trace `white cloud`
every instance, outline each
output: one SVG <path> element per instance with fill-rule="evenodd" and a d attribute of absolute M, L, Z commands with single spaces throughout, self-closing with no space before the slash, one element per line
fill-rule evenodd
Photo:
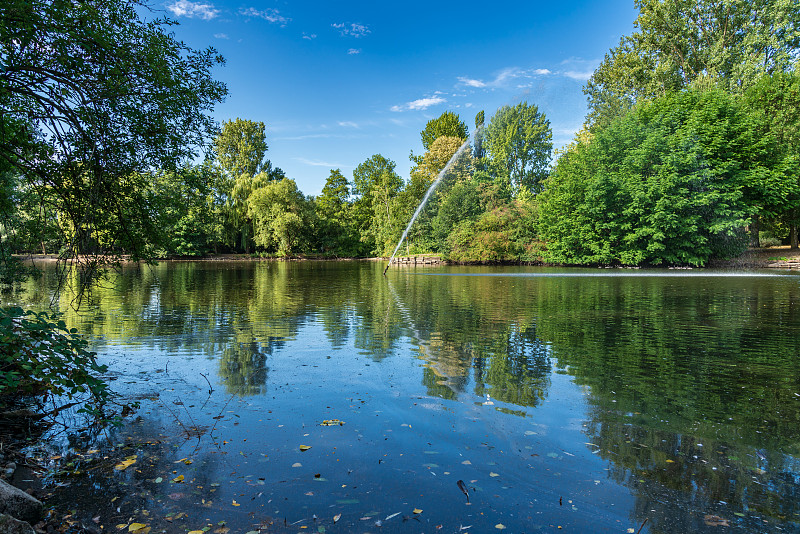
<path fill-rule="evenodd" d="M 350 55 L 356 55 L 361 53 L 361 49 L 359 49 L 349 48 L 347 54 Z"/>
<path fill-rule="evenodd" d="M 334 163 L 316 160 L 310 160 L 305 158 L 295 157 L 295 160 L 307 165 L 331 168 L 336 168 L 347 167 L 349 166 L 338 164 L 340 163 Z"/>
<path fill-rule="evenodd" d="M 340 31 L 340 35 L 347 36 L 347 35 L 358 38 L 363 37 L 372 32 L 366 25 L 355 23 L 335 23 L 330 26 Z"/>
<path fill-rule="evenodd" d="M 200 18 L 204 20 L 211 20 L 215 18 L 220 14 L 220 10 L 214 7 L 213 4 L 208 4 L 197 2 L 192 2 L 188 0 L 177 0 L 171 4 L 166 4 L 166 8 L 170 11 L 177 17 L 184 16 L 190 18 Z"/>
<path fill-rule="evenodd" d="M 458 77 L 459 82 L 469 87 L 481 88 L 486 87 L 486 83 L 480 80 L 467 78 L 468 77 Z"/>
<path fill-rule="evenodd" d="M 467 87 L 478 88 L 494 88 L 503 87 L 519 79 L 528 79 L 540 76 L 544 76 L 552 74 L 551 70 L 542 68 L 530 69 L 525 69 L 518 67 L 508 67 L 499 71 L 493 80 L 487 82 L 483 80 L 462 76 L 457 78 L 460 84 Z"/>
<path fill-rule="evenodd" d="M 411 110 L 424 110 L 432 106 L 446 102 L 447 100 L 439 96 L 435 96 L 431 97 L 428 97 L 415 100 L 402 105 L 397 105 L 390 107 L 391 111 L 397 112 Z"/>
<path fill-rule="evenodd" d="M 592 75 L 594 71 L 566 71 L 562 74 L 567 77 L 575 80 L 587 82 Z"/>
<path fill-rule="evenodd" d="M 229 39 L 229 37 L 227 34 L 223 33 L 215 33 L 214 36 L 215 38 L 222 39 Z"/>
<path fill-rule="evenodd" d="M 291 19 L 283 16 L 277 9 L 269 8 L 262 10 L 258 10 L 252 7 L 240 9 L 239 13 L 244 16 L 251 17 L 261 18 L 271 23 L 279 23 L 283 28 Z"/>
<path fill-rule="evenodd" d="M 359 128 L 359 124 L 356 123 L 351 121 L 342 121 L 338 122 L 338 126 L 354 128 Z"/>
<path fill-rule="evenodd" d="M 316 39 L 317 35 L 318 34 L 306 34 L 304 31 L 303 34 L 302 38 L 304 39 L 311 40 Z"/>

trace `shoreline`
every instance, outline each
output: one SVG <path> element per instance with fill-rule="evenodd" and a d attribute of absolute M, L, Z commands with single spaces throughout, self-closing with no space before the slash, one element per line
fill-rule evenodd
<path fill-rule="evenodd" d="M 769 247 L 771 248 L 748 249 L 740 256 L 726 260 L 716 259 L 701 267 L 687 266 L 679 268 L 703 269 L 800 269 L 800 249 L 792 250 L 789 246 Z M 335 262 L 354 261 L 389 262 L 389 257 L 368 257 L 362 258 L 299 256 L 282 258 L 274 257 L 260 257 L 249 254 L 215 254 L 204 256 L 187 256 L 155 258 L 155 262 L 210 262 L 233 261 L 330 261 Z M 575 265 L 534 262 L 505 261 L 489 262 L 449 262 L 441 259 L 435 254 L 417 254 L 408 256 L 418 258 L 427 257 L 436 258 L 438 265 L 478 265 L 487 266 L 530 265 L 554 267 L 576 267 Z M 55 263 L 59 261 L 58 256 L 53 254 L 15 254 L 14 256 L 26 263 Z M 638 268 L 638 266 L 582 265 L 578 267 L 595 268 Z M 675 266 L 654 266 L 655 269 L 665 269 L 676 268 Z M 133 263 L 123 259 L 121 263 Z"/>

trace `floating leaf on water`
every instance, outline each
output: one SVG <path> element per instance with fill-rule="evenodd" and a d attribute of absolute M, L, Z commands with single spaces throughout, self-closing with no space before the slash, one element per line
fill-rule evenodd
<path fill-rule="evenodd" d="M 420 514 L 424 511 L 422 509 L 416 508 L 413 511 L 414 514 Z"/>
<path fill-rule="evenodd" d="M 338 514 L 336 514 L 333 518 L 333 522 L 336 523 L 340 519 L 342 514 L 340 513 Z"/>
<path fill-rule="evenodd" d="M 467 460 L 460 462 L 464 465 L 471 465 L 471 461 Z"/>
<path fill-rule="evenodd" d="M 529 436 L 532 435 L 536 435 L 537 433 L 533 431 L 527 430 L 529 431 L 525 431 L 524 434 Z"/>
<path fill-rule="evenodd" d="M 147 525 L 140 523 L 133 523 L 128 526 L 128 531 L 137 533 L 142 531 L 143 529 L 147 528 Z M 147 534 L 145 533 L 140 533 L 143 534 Z M 149 533 L 149 528 L 148 531 Z"/>
<path fill-rule="evenodd" d="M 184 479 L 184 475 L 179 475 L 173 479 L 172 480 L 173 483 L 181 483 Z"/>
<path fill-rule="evenodd" d="M 494 472 L 490 472 L 489 475 L 491 477 L 497 477 L 501 476 L 499 474 Z"/>
<path fill-rule="evenodd" d="M 205 531 L 203 530 L 191 530 L 193 531 L 189 531 L 188 534 L 205 534 Z"/>
<path fill-rule="evenodd" d="M 345 424 L 344 421 L 342 421 L 338 419 L 327 419 L 329 420 L 324 420 L 319 424 L 322 426 L 341 426 Z"/>
<path fill-rule="evenodd" d="M 549 452 L 551 453 L 547 453 L 547 456 L 551 458 L 558 458 L 559 455 L 558 454 L 554 452 Z"/>
<path fill-rule="evenodd" d="M 501 530 L 506 529 L 505 525 L 501 524 L 503 523 L 499 523 L 495 525 L 495 528 Z"/>
<path fill-rule="evenodd" d="M 293 464 L 292 463 L 292 467 L 302 467 L 302 464 L 298 462 L 297 462 Z"/>
<path fill-rule="evenodd" d="M 667 458 L 666 463 L 675 463 L 674 460 L 668 459 Z"/>
<path fill-rule="evenodd" d="M 235 501 L 237 500 L 232 500 L 232 505 L 236 507 L 240 506 L 240 504 Z"/>
<path fill-rule="evenodd" d="M 384 519 L 384 521 L 388 521 L 388 520 L 393 518 L 400 514 L 402 512 L 399 512 L 392 514 L 388 516 Z"/>
<path fill-rule="evenodd" d="M 156 483 L 160 483 L 164 480 L 163 479 L 162 477 L 158 477 L 153 481 Z"/>
<path fill-rule="evenodd" d="M 299 448 L 302 451 L 306 451 L 312 448 L 311 446 L 305 445 L 300 445 Z"/>
<path fill-rule="evenodd" d="M 121 462 L 115 465 L 114 470 L 121 471 L 127 469 L 131 465 L 136 464 L 137 455 L 131 455 Z"/>

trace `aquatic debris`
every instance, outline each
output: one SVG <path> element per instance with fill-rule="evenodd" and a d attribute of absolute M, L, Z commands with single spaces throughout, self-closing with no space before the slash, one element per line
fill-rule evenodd
<path fill-rule="evenodd" d="M 461 491 L 463 492 L 467 499 L 467 504 L 468 502 L 469 504 L 470 500 L 468 489 L 464 481 L 459 479 L 457 482 L 457 484 Z"/>
<path fill-rule="evenodd" d="M 338 419 L 329 419 L 327 420 L 323 420 L 320 424 L 320 426 L 342 426 L 346 423 L 343 423 L 345 422 Z"/>

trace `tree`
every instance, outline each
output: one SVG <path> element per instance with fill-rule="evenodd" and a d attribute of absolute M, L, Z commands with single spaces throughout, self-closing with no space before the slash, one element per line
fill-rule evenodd
<path fill-rule="evenodd" d="M 796 59 L 800 48 L 800 13 L 795 0 L 737 0 L 722 2 L 710 0 L 635 0 L 639 15 L 634 24 L 637 30 L 629 36 L 623 37 L 617 47 L 611 50 L 583 88 L 589 99 L 589 114 L 587 119 L 593 131 L 608 125 L 610 121 L 631 109 L 633 105 L 643 99 L 651 99 L 696 84 L 707 87 L 712 85 L 734 93 L 741 92 L 755 82 L 761 75 L 787 71 Z"/>
<path fill-rule="evenodd" d="M 788 227 L 790 246 L 794 249 L 798 249 L 798 225 L 800 225 L 800 73 L 796 71 L 791 73 L 782 72 L 763 77 L 745 92 L 745 103 L 750 113 L 754 114 L 760 132 L 774 143 L 768 152 L 773 165 L 777 171 L 786 175 L 782 183 L 788 188 L 782 191 L 772 189 L 769 193 L 778 195 L 777 199 L 771 203 L 771 212 L 766 213 L 767 217 L 775 218 Z"/>
<path fill-rule="evenodd" d="M 462 142 L 469 138 L 468 129 L 465 123 L 461 120 L 457 114 L 449 111 L 446 111 L 436 119 L 429 120 L 421 134 L 422 145 L 426 151 L 430 149 L 431 144 L 438 138 L 444 136 L 456 137 L 462 139 Z"/>
<path fill-rule="evenodd" d="M 396 195 L 402 185 L 402 180 L 395 172 L 396 163 L 379 154 L 375 154 L 357 166 L 353 173 L 353 183 L 352 194 L 357 197 L 352 206 L 353 220 L 356 230 L 370 253 L 381 253 L 383 246 L 376 241 L 377 230 L 375 226 L 376 220 L 376 213 L 382 214 L 378 219 L 379 223 L 391 215 L 387 207 L 389 199 Z M 375 206 L 383 201 L 383 207 Z"/>
<path fill-rule="evenodd" d="M 285 179 L 278 181 L 271 181 L 254 190 L 247 200 L 248 216 L 253 222 L 255 244 L 267 250 L 276 250 L 278 255 L 286 256 L 301 249 L 304 237 L 309 230 L 307 226 L 308 218 L 307 201 L 297 187 L 296 182 L 290 179 Z"/>
<path fill-rule="evenodd" d="M 217 161 L 222 169 L 234 180 L 246 173 L 253 177 L 265 168 L 264 157 L 268 148 L 265 135 L 265 127 L 263 122 L 258 122 L 237 118 L 229 121 L 223 121 L 221 130 L 214 140 L 214 151 Z"/>
<path fill-rule="evenodd" d="M 492 118 L 486 130 L 484 144 L 491 161 L 491 169 L 499 179 L 509 182 L 517 192 L 524 187 L 533 192 L 539 192 L 541 182 L 546 176 L 552 149 L 552 133 L 549 120 L 538 110 L 537 106 L 523 102 L 512 107 L 506 106 L 499 109 Z"/>
<path fill-rule="evenodd" d="M 321 241 L 320 246 L 325 252 L 337 255 L 352 256 L 359 255 L 359 238 L 352 223 L 349 182 L 339 169 L 332 169 L 320 196 L 315 199 L 316 210 L 320 225 L 318 237 Z"/>
<path fill-rule="evenodd" d="M 177 41 L 167 29 L 173 22 L 163 19 L 144 21 L 139 15 L 143 5 L 133 0 L 89 0 L 77 3 L 60 0 L 7 0 L 0 13 L 0 160 L 36 190 L 43 202 L 57 211 L 64 222 L 62 259 L 75 258 L 91 273 L 111 255 L 126 252 L 135 259 L 153 255 L 152 243 L 164 234 L 153 223 L 147 197 L 149 169 L 176 169 L 181 162 L 192 158 L 214 131 L 214 122 L 208 114 L 226 93 L 225 85 L 210 78 L 211 67 L 224 61 L 212 47 L 198 52 Z"/>
<path fill-rule="evenodd" d="M 614 121 L 607 127 L 561 156 L 540 197 L 540 235 L 547 244 L 546 261 L 573 264 L 680 264 L 703 265 L 711 258 L 732 256 L 742 251 L 746 244 L 744 229 L 768 191 L 780 186 L 780 178 L 763 165 L 770 144 L 756 134 L 751 118 L 733 97 L 720 90 L 707 91 L 691 90 L 667 95 L 652 102 L 638 105 L 631 113 Z"/>

